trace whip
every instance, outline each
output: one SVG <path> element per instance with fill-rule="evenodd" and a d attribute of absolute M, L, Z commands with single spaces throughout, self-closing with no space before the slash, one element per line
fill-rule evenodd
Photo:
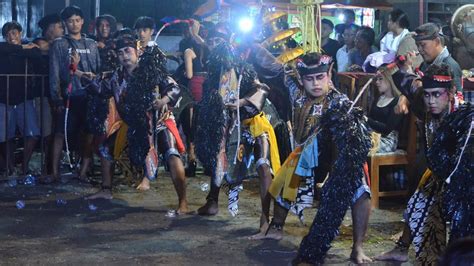
<path fill-rule="evenodd" d="M 67 123 L 68 125 L 68 116 L 70 105 L 70 96 L 72 92 L 72 84 L 74 75 L 77 69 L 77 65 L 71 62 L 69 66 L 70 76 L 70 81 L 67 88 L 67 98 L 65 111 L 64 130 L 65 137 L 66 153 L 68 164 L 72 170 L 73 166 L 71 160 L 69 147 L 68 138 Z"/>

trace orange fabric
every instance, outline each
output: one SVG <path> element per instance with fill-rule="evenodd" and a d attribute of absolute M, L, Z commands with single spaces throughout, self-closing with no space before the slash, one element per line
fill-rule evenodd
<path fill-rule="evenodd" d="M 364 173 L 366 178 L 367 185 L 370 187 L 370 181 L 371 183 L 369 173 L 368 164 L 366 161 L 363 166 Z"/>
<path fill-rule="evenodd" d="M 105 122 L 106 132 L 107 137 L 109 137 L 117 131 L 120 127 L 122 123 L 122 120 L 117 110 L 114 98 L 112 96 L 108 101 L 109 108 L 109 112 Z"/>
<path fill-rule="evenodd" d="M 174 119 L 170 118 L 163 121 L 166 126 L 170 131 L 175 138 L 176 139 L 177 147 L 179 153 L 182 154 L 185 152 L 185 147 L 181 138 L 175 122 Z"/>

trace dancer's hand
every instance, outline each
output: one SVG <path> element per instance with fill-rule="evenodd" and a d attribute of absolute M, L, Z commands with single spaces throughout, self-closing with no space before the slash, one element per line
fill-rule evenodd
<path fill-rule="evenodd" d="M 70 60 L 71 64 L 78 65 L 80 61 L 80 56 L 77 52 L 73 51 L 70 56 Z"/>
<path fill-rule="evenodd" d="M 402 94 L 399 98 L 397 105 L 394 108 L 395 115 L 396 114 L 408 114 L 409 110 L 409 102 L 407 98 L 403 95 Z"/>
<path fill-rule="evenodd" d="M 240 99 L 237 101 L 230 102 L 225 104 L 225 106 L 231 110 L 236 110 L 236 109 L 241 107 L 245 105 L 247 101 L 244 99 Z"/>
<path fill-rule="evenodd" d="M 97 47 L 100 49 L 104 48 L 106 46 L 104 42 L 97 42 Z"/>
<path fill-rule="evenodd" d="M 161 110 L 163 106 L 167 103 L 164 99 L 155 99 L 155 100 L 152 105 L 153 107 L 153 109 L 157 110 Z"/>

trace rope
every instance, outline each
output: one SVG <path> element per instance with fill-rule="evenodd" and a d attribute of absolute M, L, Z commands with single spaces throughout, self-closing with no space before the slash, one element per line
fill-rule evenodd
<path fill-rule="evenodd" d="M 234 166 L 237 162 L 237 158 L 239 154 L 240 147 L 241 131 L 240 112 L 240 107 L 239 109 L 240 101 L 240 89 L 241 83 L 243 76 L 243 67 L 239 76 L 237 88 L 237 124 L 236 122 L 237 130 L 238 134 L 236 151 L 234 158 L 234 162 L 233 160 Z"/>
<path fill-rule="evenodd" d="M 354 100 L 350 108 L 347 113 L 350 113 L 355 105 L 363 94 L 368 87 L 372 82 L 374 79 L 374 77 L 371 77 L 366 83 L 363 88 L 362 88 L 357 96 Z"/>
<path fill-rule="evenodd" d="M 70 95 L 72 92 L 72 84 L 74 75 L 77 69 L 77 65 L 74 65 L 72 62 L 69 66 L 70 74 L 70 81 L 67 88 L 68 93 L 67 97 L 65 113 L 64 128 L 65 139 L 66 153 L 68 164 L 72 170 L 73 166 L 71 160 L 69 147 L 68 136 L 67 126 L 68 122 L 68 116 L 70 104 Z"/>
<path fill-rule="evenodd" d="M 171 25 L 172 25 L 180 23 L 188 23 L 190 26 L 192 23 L 192 21 L 190 20 L 177 20 L 167 23 L 165 23 L 158 31 L 154 39 L 154 42 L 157 43 L 157 39 L 158 37 L 165 28 Z"/>
<path fill-rule="evenodd" d="M 472 130 L 474 126 L 474 117 L 471 122 L 467 137 L 466 138 L 465 142 L 461 150 L 458 160 L 454 169 L 451 173 L 446 180 L 446 184 L 447 182 L 449 184 L 453 175 L 457 170 L 460 163 L 466 147 L 471 136 Z"/>
<path fill-rule="evenodd" d="M 321 11 L 320 4 L 324 1 L 320 0 L 292 0 L 291 3 L 297 6 L 298 13 L 302 22 L 301 29 L 302 27 L 302 44 L 306 52 L 321 52 L 320 37 L 319 33 L 321 30 L 321 25 L 320 21 L 321 17 Z M 316 14 L 319 21 L 318 25 L 318 29 L 316 32 L 315 15 L 315 7 L 316 9 Z"/>

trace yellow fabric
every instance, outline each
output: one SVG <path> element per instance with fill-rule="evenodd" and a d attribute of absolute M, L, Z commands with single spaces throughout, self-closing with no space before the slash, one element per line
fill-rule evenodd
<path fill-rule="evenodd" d="M 297 147 L 288 157 L 283 164 L 280 169 L 276 173 L 274 178 L 269 188 L 269 193 L 276 199 L 280 194 L 285 199 L 294 202 L 296 198 L 297 194 L 297 190 L 299 186 L 300 181 L 300 177 L 294 174 L 295 169 L 297 165 L 302 151 L 301 147 Z"/>
<path fill-rule="evenodd" d="M 430 169 L 426 169 L 418 185 L 418 189 L 422 188 L 427 182 L 431 177 L 432 175 L 432 171 Z"/>
<path fill-rule="evenodd" d="M 270 151 L 270 158 L 272 169 L 275 173 L 280 169 L 281 165 L 279 155 L 277 140 L 272 126 L 268 120 L 263 112 L 251 118 L 243 120 L 243 125 L 250 127 L 250 132 L 254 138 L 255 138 L 265 133 L 267 133 L 269 137 Z"/>
<path fill-rule="evenodd" d="M 119 159 L 121 154 L 125 148 L 127 140 L 127 136 L 128 126 L 125 122 L 122 122 L 117 134 L 115 141 L 114 149 L 113 154 L 114 159 Z"/>

